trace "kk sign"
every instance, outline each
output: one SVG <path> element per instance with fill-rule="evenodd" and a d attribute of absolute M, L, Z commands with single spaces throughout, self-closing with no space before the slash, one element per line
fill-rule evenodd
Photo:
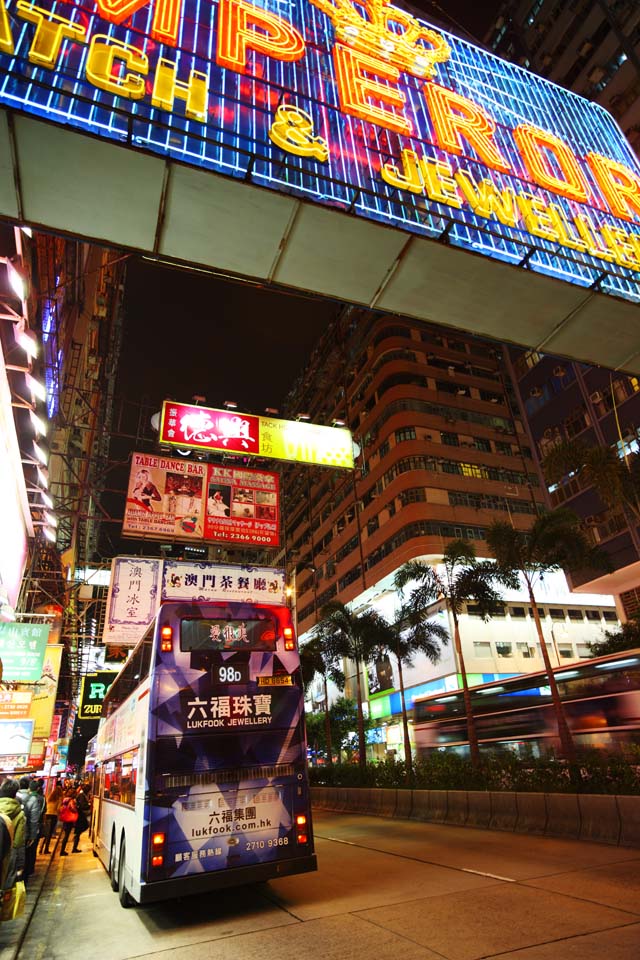
<path fill-rule="evenodd" d="M 451 244 L 586 286 L 598 282 L 603 291 L 638 300 L 637 272 L 640 267 L 640 178 L 637 160 L 612 118 L 601 108 L 430 25 L 384 0 L 298 0 L 87 0 L 81 4 L 62 0 L 0 0 L 0 103 L 180 161 L 305 198 L 431 238 L 444 236 Z"/>
<path fill-rule="evenodd" d="M 101 717 L 103 700 L 117 673 L 112 671 L 101 671 L 87 674 L 83 678 L 78 715 L 80 720 L 98 719 Z"/>

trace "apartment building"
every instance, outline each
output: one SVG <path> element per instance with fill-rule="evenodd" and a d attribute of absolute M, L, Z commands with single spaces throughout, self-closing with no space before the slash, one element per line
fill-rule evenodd
<path fill-rule="evenodd" d="M 640 5 L 634 0 L 512 0 L 504 0 L 495 23 L 485 36 L 485 44 L 497 54 L 516 62 L 550 80 L 600 104 L 613 114 L 636 151 L 640 152 Z"/>

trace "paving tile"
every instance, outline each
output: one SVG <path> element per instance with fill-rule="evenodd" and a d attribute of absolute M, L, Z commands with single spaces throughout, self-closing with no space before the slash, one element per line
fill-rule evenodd
<path fill-rule="evenodd" d="M 613 928 L 633 922 L 633 916 L 625 912 L 518 884 L 497 884 L 491 887 L 465 893 L 400 904 L 358 914 L 385 929 L 398 933 L 433 950 L 449 960 L 472 960 L 518 950 L 545 942 Z M 565 956 L 560 951 L 555 957 Z"/>
<path fill-rule="evenodd" d="M 266 957 L 276 957 L 280 960 L 380 960 L 443 960 L 429 949 L 353 916 L 343 916 L 301 923 L 285 929 L 266 931 L 173 950 L 170 955 L 170 960 L 262 960 Z M 148 953 L 134 960 L 169 960 L 158 954 Z"/>
<path fill-rule="evenodd" d="M 563 960 L 629 960 L 640 955 L 640 924 L 627 926 L 559 941 L 555 941 L 514 952 L 500 954 L 500 960 Z"/>
<path fill-rule="evenodd" d="M 528 885 L 541 889 L 566 894 L 640 915 L 640 856 L 634 860 L 627 860 L 621 863 L 613 863 L 596 868 L 567 872 L 557 876 L 545 877 L 535 880 L 527 881 Z M 640 958 L 640 943 L 638 954 Z"/>

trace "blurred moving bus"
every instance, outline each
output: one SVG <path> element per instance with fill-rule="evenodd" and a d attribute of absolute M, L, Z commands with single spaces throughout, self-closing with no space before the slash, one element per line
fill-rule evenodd
<path fill-rule="evenodd" d="M 620 750 L 627 742 L 640 743 L 640 650 L 630 650 L 614 655 L 557 667 L 554 672 L 569 727 L 577 749 L 597 748 L 611 751 Z M 546 671 L 498 680 L 470 688 L 473 714 L 481 753 L 508 749 L 524 756 L 542 756 L 560 749 L 556 720 Z M 414 714 L 416 751 L 419 758 L 435 750 L 447 749 L 466 754 L 469 750 L 465 708 L 461 690 L 415 699 Z"/>
<path fill-rule="evenodd" d="M 269 604 L 209 601 L 197 603 L 165 602 L 107 693 L 95 745 L 94 853 L 102 860 L 124 906 L 316 870 L 307 775 L 303 699 L 299 656 L 288 607 Z"/>

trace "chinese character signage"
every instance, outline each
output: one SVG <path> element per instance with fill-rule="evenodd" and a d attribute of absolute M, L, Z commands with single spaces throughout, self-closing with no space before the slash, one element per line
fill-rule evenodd
<path fill-rule="evenodd" d="M 300 421 L 291 421 L 164 401 L 160 429 L 160 443 L 185 448 L 223 452 L 235 452 L 250 456 L 254 456 L 340 468 L 353 469 L 353 443 L 349 429 L 316 425 Z"/>
<path fill-rule="evenodd" d="M 122 143 L 264 187 L 279 190 L 428 237 L 446 236 L 449 243 L 518 265 L 526 254 L 529 268 L 589 287 L 608 265 L 617 269 L 602 281 L 605 291 L 634 298 L 640 259 L 640 179 L 638 162 L 618 126 L 604 109 L 431 25 L 386 0 L 302 0 L 294 5 L 275 0 L 148 0 L 98 0 L 90 5 L 60 0 L 53 11 L 22 0 L 0 0 L 0 103 Z"/>
<path fill-rule="evenodd" d="M 285 604 L 285 575 L 282 569 L 259 567 L 242 567 L 220 564 L 164 560 L 162 590 L 162 600 L 181 600 L 192 602 L 215 600 L 245 601 L 258 603 Z"/>
<path fill-rule="evenodd" d="M 47 644 L 46 648 L 41 676 L 38 681 L 30 685 L 32 700 L 29 715 L 34 721 L 34 740 L 48 740 L 55 706 L 63 647 L 63 645 Z M 24 689 L 23 684 L 19 684 L 19 689 Z"/>
<path fill-rule="evenodd" d="M 12 691 L 0 690 L 0 719 L 24 719 L 28 717 L 33 694 L 31 691 Z"/>
<path fill-rule="evenodd" d="M 103 639 L 104 644 L 134 645 L 141 639 L 148 625 L 155 615 L 159 604 L 162 561 L 157 559 L 118 557 L 112 561 Z"/>
<path fill-rule="evenodd" d="M 86 674 L 83 678 L 78 713 L 79 720 L 100 719 L 102 712 L 102 705 L 107 692 L 117 675 L 116 671 L 100 671 Z"/>
<path fill-rule="evenodd" d="M 41 681 L 44 659 L 50 628 L 49 624 L 42 624 L 7 622 L 0 622 L 0 660 L 2 664 L 2 681 L 19 681 L 31 683 Z"/>
<path fill-rule="evenodd" d="M 246 468 L 226 467 L 189 460 L 181 460 L 141 453 L 133 453 L 122 534 L 139 537 L 164 538 L 172 540 L 207 540 L 261 546 L 277 546 L 279 542 L 279 477 L 274 473 Z"/>

